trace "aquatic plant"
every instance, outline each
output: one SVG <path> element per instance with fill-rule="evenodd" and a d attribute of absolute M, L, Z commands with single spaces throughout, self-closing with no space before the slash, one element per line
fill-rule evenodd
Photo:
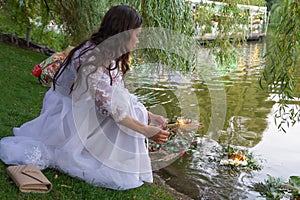
<path fill-rule="evenodd" d="M 266 197 L 268 199 L 284 199 L 282 198 L 289 199 L 299 199 L 300 197 L 300 177 L 298 176 L 290 176 L 288 181 L 287 182 L 282 178 L 278 178 L 268 175 L 268 178 L 266 179 L 262 182 L 256 183 L 254 184 L 252 189 L 257 192 L 259 192 L 262 197 Z"/>

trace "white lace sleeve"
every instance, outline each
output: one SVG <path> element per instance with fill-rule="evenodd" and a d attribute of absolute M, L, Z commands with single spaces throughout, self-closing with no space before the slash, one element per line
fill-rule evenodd
<path fill-rule="evenodd" d="M 124 88 L 121 77 L 116 73 L 112 73 L 113 80 L 111 86 L 111 80 L 109 75 L 104 68 L 100 67 L 97 71 L 89 76 L 88 80 L 90 89 L 95 99 L 96 112 L 103 116 L 109 116 L 113 118 L 117 122 L 118 122 L 125 118 L 129 114 L 130 100 L 130 95 L 127 89 Z"/>

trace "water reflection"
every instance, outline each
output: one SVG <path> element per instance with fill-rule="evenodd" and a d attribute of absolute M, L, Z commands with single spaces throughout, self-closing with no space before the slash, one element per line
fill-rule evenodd
<path fill-rule="evenodd" d="M 151 72 L 148 67 L 144 66 L 132 70 L 127 79 L 127 85 L 151 111 L 163 115 L 169 119 L 183 115 L 198 119 L 203 124 L 203 128 L 198 131 L 199 137 L 199 145 L 196 153 L 190 156 L 180 158 L 176 162 L 160 171 L 160 175 L 166 179 L 169 184 L 178 190 L 196 199 L 232 199 L 255 198 L 256 193 L 250 191 L 248 186 L 254 181 L 261 180 L 268 173 L 272 173 L 276 176 L 281 174 L 287 176 L 291 175 L 288 171 L 280 174 L 281 168 L 271 166 L 278 157 L 271 152 L 276 152 L 285 159 L 285 162 L 294 165 L 288 169 L 296 173 L 295 166 L 300 164 L 300 159 L 293 160 L 298 152 L 293 149 L 286 149 L 291 157 L 285 157 L 285 152 L 274 151 L 274 146 L 269 146 L 273 139 L 284 137 L 281 135 L 276 137 L 272 135 L 275 130 L 270 129 L 272 118 L 275 102 L 268 97 L 271 95 L 259 89 L 258 78 L 263 67 L 262 60 L 266 50 L 266 43 L 251 43 L 239 49 L 241 54 L 237 61 L 228 68 L 219 67 L 217 72 L 219 77 L 207 82 L 196 72 L 184 76 L 177 72 L 163 71 L 163 68 L 150 66 Z M 214 165 L 210 160 L 214 155 L 212 149 L 228 144 L 245 147 L 252 149 L 270 162 L 262 172 L 248 173 L 231 173 Z M 212 108 L 211 89 L 216 90 L 222 87 L 226 90 L 226 99 L 213 99 L 222 106 L 226 106 L 225 124 L 220 128 L 212 129 L 213 133 L 209 130 L 214 112 Z M 289 143 L 285 143 L 279 148 L 288 147 Z M 292 137 L 299 138 L 294 135 L 285 141 L 289 141 Z"/>

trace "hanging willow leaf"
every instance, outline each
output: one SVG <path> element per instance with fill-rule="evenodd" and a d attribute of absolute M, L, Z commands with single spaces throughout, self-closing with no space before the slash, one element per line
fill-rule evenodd
<path fill-rule="evenodd" d="M 281 105 L 277 113 L 282 116 L 289 114 L 289 113 L 282 109 L 286 104 L 288 99 L 293 99 L 300 96 L 297 80 L 295 78 L 294 74 L 298 71 L 296 66 L 299 66 L 299 42 L 300 36 L 299 32 L 300 22 L 299 18 L 300 9 L 299 2 L 295 0 L 286 0 L 282 1 L 278 1 L 271 9 L 271 20 L 272 24 L 275 28 L 272 36 L 269 41 L 271 43 L 265 56 L 266 60 L 265 68 L 262 74 L 262 79 L 268 87 L 266 88 L 281 88 L 277 91 Z M 290 114 L 290 116 L 294 119 L 276 116 L 283 121 L 278 123 L 286 124 L 288 126 L 295 123 L 295 119 L 299 120 L 299 112 L 292 112 L 298 115 Z M 279 129 L 284 130 L 280 124 Z M 265 84 L 260 83 L 261 86 Z"/>

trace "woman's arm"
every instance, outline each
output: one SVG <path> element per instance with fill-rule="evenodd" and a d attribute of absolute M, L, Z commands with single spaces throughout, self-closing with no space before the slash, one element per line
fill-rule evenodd
<path fill-rule="evenodd" d="M 146 125 L 138 121 L 127 115 L 124 119 L 123 119 L 118 123 L 120 124 L 127 127 L 144 135 L 150 139 L 154 141 L 159 144 L 161 144 L 167 141 L 168 139 L 169 133 L 170 135 L 169 131 L 163 130 L 158 127 Z"/>
<path fill-rule="evenodd" d="M 165 126 L 158 127 L 156 126 L 146 125 L 134 119 L 129 115 L 129 108 L 130 100 L 131 96 L 129 95 L 128 91 L 121 87 L 115 86 L 110 85 L 110 77 L 104 73 L 104 71 L 98 68 L 98 71 L 90 76 L 89 79 L 91 90 L 95 97 L 95 105 L 98 112 L 105 115 L 112 117 L 116 122 L 124 126 L 142 134 L 152 140 L 159 144 L 166 142 L 170 133 L 167 131 L 161 129 Z M 160 125 L 159 123 L 155 125 Z"/>
<path fill-rule="evenodd" d="M 167 121 L 163 116 L 154 114 L 149 111 L 148 112 L 148 117 L 150 124 L 156 125 L 164 129 L 164 127 L 165 129 L 168 123 Z"/>

